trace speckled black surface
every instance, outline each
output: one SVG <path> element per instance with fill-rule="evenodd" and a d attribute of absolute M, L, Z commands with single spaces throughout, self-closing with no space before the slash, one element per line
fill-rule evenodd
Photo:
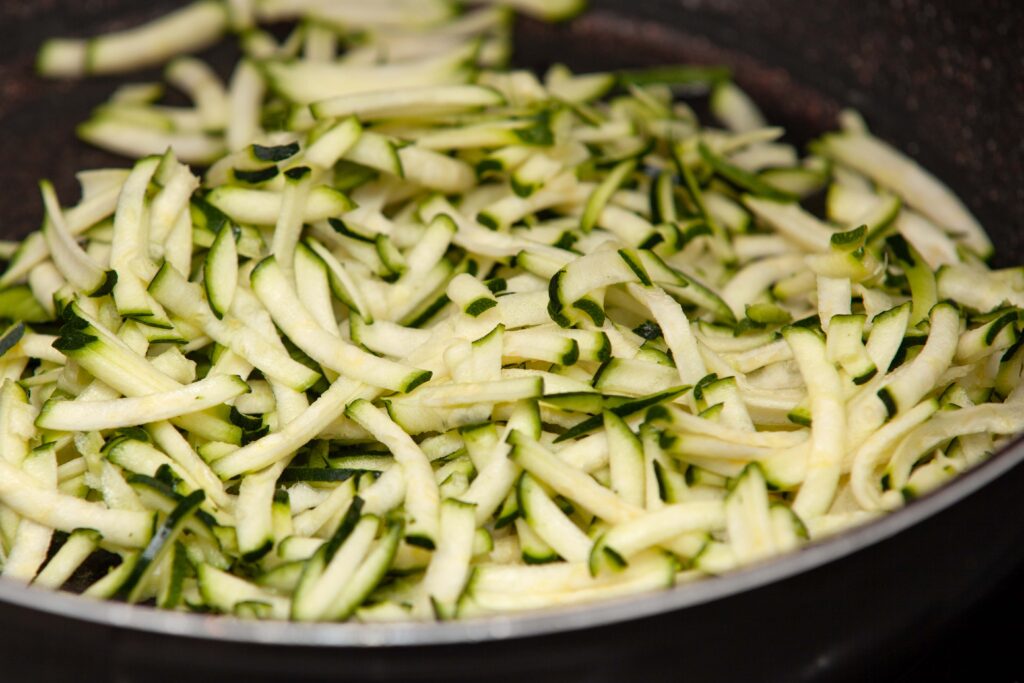
<path fill-rule="evenodd" d="M 999 264 L 1024 262 L 1024 3 L 1012 0 L 963 1 L 913 0 L 594 0 L 594 11 L 570 25 L 554 27 L 522 22 L 516 61 L 537 67 L 562 58 L 575 67 L 605 68 L 682 61 L 729 64 L 739 80 L 763 105 L 771 120 L 782 122 L 803 140 L 832 126 L 841 106 L 861 109 L 876 132 L 906 150 L 956 188 L 994 236 Z M 0 152 L 0 234 L 15 237 L 37 226 L 39 207 L 35 183 L 40 176 L 54 178 L 64 198 L 74 197 L 73 171 L 80 168 L 124 162 L 75 142 L 73 127 L 121 81 L 106 78 L 82 82 L 43 82 L 31 75 L 35 47 L 46 34 L 80 35 L 118 27 L 182 3 L 115 0 L 0 0 Z M 1020 608 L 1024 604 L 1018 576 L 926 651 L 919 664 L 900 678 L 901 683 L 973 680 L 1007 682 L 1020 679 L 1013 635 L 1021 634 Z M 607 680 L 617 660 L 606 653 L 600 658 L 606 671 L 581 675 L 578 668 L 550 673 L 535 680 Z M 117 640 L 123 654 L 130 645 L 126 635 L 91 628 L 89 652 L 102 661 L 102 648 Z M 123 674 L 116 663 L 100 661 L 87 670 L 114 672 L 120 680 L 165 680 L 138 663 L 134 674 Z M 837 670 L 827 667 L 804 672 L 799 680 L 837 680 Z M 57 635 L 49 647 L 52 671 L 61 670 Z M 991 675 L 976 676 L 978 659 L 996 665 Z M 758 616 L 782 629 L 787 619 L 779 614 Z M 622 629 L 624 641 L 653 635 Z M 149 639 L 149 648 L 162 648 L 163 639 Z M 996 625 L 1001 619 L 1012 619 L 1009 631 Z M 923 585 L 930 581 L 928 573 L 912 578 Z M 151 74 L 132 74 L 133 81 L 155 77 Z M 889 648 L 897 650 L 902 640 L 890 640 Z M 938 564 L 927 571 L 942 572 L 947 567 Z M 1 624 L 8 635 L 14 625 Z M 214 57 L 229 55 L 223 48 Z"/>

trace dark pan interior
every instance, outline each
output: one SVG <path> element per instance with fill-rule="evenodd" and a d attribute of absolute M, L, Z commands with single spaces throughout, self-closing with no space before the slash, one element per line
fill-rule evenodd
<path fill-rule="evenodd" d="M 593 10 L 571 24 L 552 26 L 520 21 L 515 62 L 538 69 L 560 60 L 581 71 L 680 62 L 727 65 L 766 111 L 769 120 L 786 125 L 795 140 L 802 141 L 834 126 L 835 116 L 844 105 L 860 109 L 876 133 L 918 158 L 929 169 L 953 186 L 991 233 L 997 246 L 996 264 L 1024 263 L 1024 5 L 1013 0 L 988 0 L 970 3 L 937 0 L 594 0 Z M 32 74 L 34 52 L 44 36 L 88 34 L 129 25 L 185 3 L 160 0 L 146 3 L 129 0 L 0 0 L 0 233 L 6 239 L 36 228 L 41 214 L 35 182 L 43 176 L 54 179 L 65 202 L 77 196 L 73 173 L 79 169 L 126 162 L 78 143 L 72 132 L 119 82 L 158 79 L 158 71 L 78 82 L 41 81 Z M 172 647 L 162 637 L 135 637 L 117 629 L 81 628 L 66 633 L 95 656 L 84 670 L 116 674 L 119 680 L 164 680 L 163 676 L 218 670 L 223 673 L 242 665 L 237 646 L 228 653 L 218 642 L 197 648 L 195 641 L 176 641 Z M 619 631 L 607 626 L 602 633 L 569 641 L 532 639 L 523 656 L 541 656 L 549 675 L 536 680 L 623 680 L 624 662 L 639 663 L 650 651 L 635 640 L 653 636 L 640 628 Z M 856 680 L 865 670 L 864 657 L 908 623 L 887 624 L 870 637 L 839 641 L 821 657 L 779 652 L 772 674 L 761 680 Z M 405 650 L 402 660 L 387 657 L 354 661 L 350 679 L 435 680 L 418 666 L 418 651 Z M 506 679 L 514 672 L 534 668 L 521 662 L 499 675 L 501 658 L 517 650 L 481 649 L 478 664 L 473 659 L 455 666 L 456 648 L 432 656 L 434 665 L 444 660 L 452 677 Z M 978 553 L 976 561 L 952 556 L 923 570 L 984 574 L 988 562 L 1018 563 L 1022 554 L 994 547 L 1023 535 L 1019 531 L 986 536 L 992 552 Z M 976 586 L 927 609 L 893 611 L 894 620 L 914 613 L 920 621 L 920 638 L 978 597 L 986 587 Z M 710 606 L 695 610 L 689 622 L 664 617 L 653 628 L 691 628 L 696 621 L 721 638 L 736 633 L 756 633 L 758 629 L 728 625 Z M 921 597 L 934 596 L 942 587 L 938 574 L 912 575 L 922 569 L 909 559 L 892 565 L 903 582 L 917 581 Z M 986 503 L 975 500 L 976 520 L 1009 512 L 1016 498 L 1005 489 Z M 889 590 L 894 601 L 900 593 L 888 585 L 876 585 L 869 569 L 860 583 L 855 571 L 843 569 L 832 576 L 849 580 L 839 590 Z M 338 663 L 317 652 L 303 655 L 308 666 L 276 667 L 280 675 L 292 670 L 297 679 Z M 816 584 L 792 581 L 793 605 L 822 617 L 822 609 L 800 586 L 829 585 L 819 574 Z M 766 626 L 782 633 L 794 626 L 788 614 L 777 613 L 755 617 Z M 738 660 L 721 669 L 752 673 L 767 654 L 755 648 L 748 666 Z M 267 650 L 246 652 L 250 669 L 280 661 Z M 229 63 L 234 50 L 225 46 L 205 54 L 221 65 Z M 833 616 L 858 623 L 862 617 L 843 612 L 845 602 L 837 599 Z M 732 600 L 733 618 L 751 620 L 741 600 Z M 131 663 L 127 669 L 100 654 L 110 648 Z M 692 656 L 701 654 L 699 637 L 683 650 Z M 703 681 L 697 670 L 714 672 L 714 666 L 684 668 Z M 662 657 L 676 656 L 664 649 L 667 637 L 657 637 Z M 816 641 L 806 625 L 800 635 L 808 645 Z M 50 650 L 52 666 L 59 668 L 58 650 Z M 53 623 L 40 619 L 36 628 L 52 629 Z M 763 597 L 754 605 L 782 605 Z M 770 644 L 800 648 L 779 638 Z"/>
<path fill-rule="evenodd" d="M 965 3 L 950 0 L 645 0 L 593 0 L 590 12 L 570 24 L 554 27 L 524 20 L 519 27 L 515 62 L 538 69 L 558 60 L 582 70 L 683 62 L 728 65 L 766 111 L 770 120 L 785 125 L 799 141 L 834 126 L 835 113 L 847 105 L 862 111 L 875 132 L 910 153 L 955 188 L 993 236 L 998 246 L 996 263 L 1006 265 L 1024 261 L 1024 139 L 1021 133 L 1024 101 L 1024 4 L 1011 0 L 983 0 Z M 0 233 L 17 236 L 37 227 L 40 209 L 35 183 L 39 177 L 53 177 L 62 196 L 75 197 L 74 170 L 124 161 L 77 143 L 72 128 L 121 81 L 159 78 L 158 72 L 132 74 L 124 79 L 101 78 L 80 82 L 44 82 L 31 74 L 35 50 L 43 38 L 54 35 L 84 35 L 129 25 L 185 3 L 162 0 L 144 3 L 131 0 L 0 0 L 0 147 L 6 154 L 0 169 Z M 207 54 L 222 65 L 229 63 L 233 50 L 221 47 Z"/>

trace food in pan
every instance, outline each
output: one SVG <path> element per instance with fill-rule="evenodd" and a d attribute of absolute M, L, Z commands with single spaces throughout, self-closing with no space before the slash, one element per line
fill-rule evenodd
<path fill-rule="evenodd" d="M 77 131 L 86 141 L 136 160 L 132 167 L 82 171 L 77 202 L 42 182 L 43 228 L 6 246 L 0 313 L 10 324 L 0 339 L 0 530 L 4 577 L 55 588 L 104 564 L 84 594 L 175 609 L 302 621 L 443 619 L 577 603 L 661 588 L 769 558 L 899 507 L 981 461 L 1024 426 L 1021 329 L 1024 269 L 989 269 L 991 243 L 963 203 L 933 176 L 871 133 L 854 113 L 801 156 L 722 69 L 692 66 L 578 75 L 557 64 L 542 76 L 506 67 L 510 46 L 508 8 L 487 4 L 459 13 L 444 0 L 260 0 L 197 3 L 137 28 L 92 39 L 52 39 L 39 52 L 42 74 L 63 77 L 116 72 L 165 62 L 165 79 L 192 103 L 163 105 L 161 83 L 124 84 Z M 225 85 L 207 63 L 183 54 L 209 44 L 235 30 L 243 53 Z M 506 4 L 555 20 L 576 11 L 575 4 L 523 0 Z M 256 26 L 293 21 L 282 39 Z"/>

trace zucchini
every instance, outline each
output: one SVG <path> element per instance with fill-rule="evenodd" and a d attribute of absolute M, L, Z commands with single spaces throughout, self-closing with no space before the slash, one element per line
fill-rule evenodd
<path fill-rule="evenodd" d="M 230 226 L 224 225 L 211 246 L 204 263 L 203 282 L 210 308 L 218 318 L 222 318 L 230 309 L 238 279 L 238 257 L 235 232 Z"/>
<path fill-rule="evenodd" d="M 541 541 L 563 559 L 569 562 L 584 561 L 589 555 L 591 541 L 549 496 L 540 483 L 529 474 L 523 474 L 519 480 L 516 491 L 519 508 L 522 512 L 522 520 Z M 531 554 L 528 563 L 538 564 L 536 554 Z M 524 556 L 528 551 L 524 546 L 523 550 Z"/>
<path fill-rule="evenodd" d="M 5 562 L 3 569 L 3 577 L 25 582 L 31 581 L 35 577 L 46 558 L 53 536 L 53 528 L 30 519 L 19 520 L 11 545 L 11 551 Z M 21 463 L 22 472 L 39 486 L 46 490 L 57 490 L 58 476 L 55 444 L 51 443 L 37 448 L 30 452 Z"/>
<path fill-rule="evenodd" d="M 216 375 L 178 389 L 132 398 L 113 399 L 108 401 L 74 401 L 51 399 L 41 409 L 35 424 L 40 428 L 59 431 L 93 431 L 129 427 L 142 423 L 170 419 L 212 408 L 249 391 L 248 385 L 239 377 L 232 375 Z"/>
<path fill-rule="evenodd" d="M 712 91 L 709 104 L 712 114 L 731 130 L 738 132 L 745 132 L 763 128 L 767 125 L 763 116 L 757 106 L 749 96 L 734 83 L 728 81 L 724 81 L 715 85 Z"/>
<path fill-rule="evenodd" d="M 505 102 L 501 94 L 490 88 L 471 85 L 453 85 L 449 86 L 428 86 L 346 95 L 317 101 L 309 107 L 316 118 L 339 118 L 354 115 L 363 121 L 396 117 L 407 117 L 411 111 L 418 117 L 428 118 L 448 115 L 481 108 L 502 106 Z"/>
<path fill-rule="evenodd" d="M 219 39 L 227 27 L 227 16 L 223 4 L 211 0 L 200 0 L 169 14 L 137 27 L 87 40 L 75 39 L 49 39 L 40 49 L 36 65 L 39 74 L 54 77 L 116 73 L 160 64 L 175 55 L 200 50 Z"/>
<path fill-rule="evenodd" d="M 7 578 L 59 588 L 100 550 L 116 552 L 121 563 L 86 589 L 86 595 L 243 618 L 308 621 L 452 619 L 625 596 L 765 560 L 914 500 L 989 457 L 1022 423 L 1024 268 L 989 269 L 990 242 L 962 202 L 930 174 L 874 136 L 850 112 L 804 156 L 723 68 L 686 65 L 580 75 L 556 64 L 542 77 L 508 66 L 513 8 L 552 21 L 578 12 L 580 0 L 489 0 L 467 13 L 448 0 L 197 0 L 177 12 L 113 34 L 45 42 L 38 67 L 49 76 L 104 74 L 166 61 L 162 81 L 121 87 L 78 128 L 81 139 L 136 160 L 134 164 L 79 173 L 82 200 L 65 207 L 45 181 L 40 229 L 19 242 L 1 242 L 0 334 L 0 557 Z M 242 55 L 226 84 L 208 64 L 189 55 L 228 30 L 238 35 Z M 294 21 L 296 29 L 279 41 L 263 25 Z M 163 101 L 165 82 L 187 98 L 185 106 Z M 709 96 L 703 108 L 678 95 Z"/>
<path fill-rule="evenodd" d="M 360 424 L 392 451 L 408 482 L 406 504 L 409 517 L 405 537 L 407 542 L 430 549 L 435 547 L 438 533 L 440 500 L 438 490 L 428 461 L 419 446 L 384 413 L 365 400 L 357 400 L 345 408 L 346 415 Z"/>
<path fill-rule="evenodd" d="M 840 378 L 834 364 L 828 360 L 825 341 L 812 329 L 790 325 L 782 332 L 792 351 L 808 389 L 812 421 L 812 442 L 807 477 L 793 504 L 793 511 L 802 518 L 823 514 L 831 506 L 839 480 L 842 462 L 846 428 L 846 417 L 842 402 L 842 388 Z"/>
<path fill-rule="evenodd" d="M 230 614 L 261 616 L 282 619 L 288 617 L 288 601 L 241 578 L 208 564 L 200 564 L 196 569 L 198 589 L 204 604 L 219 611 Z"/>
<path fill-rule="evenodd" d="M 230 217 L 236 223 L 255 225 L 275 225 L 282 212 L 285 200 L 283 193 L 267 190 L 251 189 L 238 186 L 223 185 L 213 190 L 206 198 L 207 202 Z M 311 188 L 305 201 L 301 203 L 300 221 L 306 223 L 324 220 L 341 215 L 355 208 L 353 202 L 343 193 L 325 185 L 319 185 Z"/>
<path fill-rule="evenodd" d="M 32 582 L 36 585 L 52 588 L 58 588 L 65 584 L 78 568 L 92 553 L 98 546 L 102 538 L 99 533 L 91 529 L 79 529 L 72 532 L 57 552 L 49 559 Z"/>
<path fill-rule="evenodd" d="M 136 602 L 144 595 L 148 582 L 161 562 L 174 547 L 177 538 L 182 532 L 187 521 L 197 510 L 206 497 L 202 491 L 196 491 L 179 501 L 175 507 L 167 516 L 146 547 L 138 557 L 132 569 L 114 595 L 114 599 L 122 599 L 128 602 Z"/>
<path fill-rule="evenodd" d="M 608 442 L 609 465 L 611 489 L 625 501 L 639 507 L 645 504 L 644 456 L 643 449 L 639 439 L 622 419 L 614 413 L 606 410 L 602 414 Z"/>
<path fill-rule="evenodd" d="M 187 281 L 177 270 L 165 263 L 160 269 L 149 285 L 149 292 L 172 312 L 204 330 L 212 338 L 220 344 L 231 349 L 269 377 L 299 391 L 307 389 L 319 379 L 319 373 L 290 358 L 280 346 L 232 316 L 218 320 L 205 300 L 198 286 Z"/>
<path fill-rule="evenodd" d="M 350 511 L 336 534 L 308 560 L 297 585 L 291 606 L 291 619 L 303 621 L 313 621 L 325 618 L 332 605 L 367 556 L 381 522 L 375 515 L 363 515 L 354 521 Z M 360 509 L 354 502 L 349 511 Z"/>
<path fill-rule="evenodd" d="M 707 501 L 669 505 L 617 525 L 595 541 L 588 562 L 591 573 L 596 576 L 606 569 L 621 570 L 630 565 L 630 560 L 643 551 L 689 532 L 717 530 L 725 526 L 728 506 L 716 501 Z"/>
<path fill-rule="evenodd" d="M 851 130 L 826 136 L 817 143 L 817 150 L 823 155 L 829 157 L 866 175 L 903 198 L 907 204 L 935 222 L 955 232 L 966 245 L 983 258 L 992 254 L 992 245 L 982 228 L 964 205 L 941 181 L 890 145 L 866 132 Z"/>
<path fill-rule="evenodd" d="M 745 563 L 762 559 L 776 552 L 776 541 L 766 482 L 763 472 L 755 462 L 745 468 L 735 482 L 726 500 L 724 508 L 725 523 L 729 533 L 732 549 L 737 561 Z"/>
<path fill-rule="evenodd" d="M 430 85 L 453 85 L 467 82 L 469 74 L 465 64 L 473 58 L 474 45 L 466 47 L 460 46 L 412 63 L 397 63 L 378 65 L 353 65 L 341 63 L 326 63 L 298 60 L 290 62 L 270 61 L 264 65 L 265 76 L 271 89 L 290 102 L 306 105 L 331 98 L 376 90 L 399 90 Z"/>
<path fill-rule="evenodd" d="M 292 341 L 324 366 L 368 384 L 404 392 L 409 391 L 430 378 L 430 372 L 415 369 L 372 356 L 348 344 L 338 336 L 329 333 L 320 326 L 299 300 L 274 256 L 270 256 L 259 263 L 253 270 L 250 278 L 254 292 L 266 308 L 277 324 Z"/>
<path fill-rule="evenodd" d="M 328 616 L 333 619 L 343 620 L 349 618 L 383 580 L 388 570 L 393 564 L 403 532 L 402 520 L 386 520 L 383 534 L 370 551 L 341 592 L 334 600 L 329 609 Z"/>
<path fill-rule="evenodd" d="M 886 243 L 896 263 L 900 265 L 909 283 L 913 303 L 913 307 L 909 324 L 913 326 L 925 319 L 938 301 L 937 285 L 934 273 L 914 247 L 907 242 L 902 236 L 897 234 L 886 239 Z"/>
<path fill-rule="evenodd" d="M 0 501 L 23 517 L 44 526 L 70 533 L 83 526 L 94 529 L 110 542 L 128 548 L 143 548 L 151 538 L 154 516 L 146 511 L 108 509 L 100 503 L 88 502 L 79 498 L 41 487 L 27 475 L 4 460 L 0 465 L 0 472 L 3 476 L 0 486 Z"/>
<path fill-rule="evenodd" d="M 437 617 L 442 620 L 454 616 L 458 600 L 462 593 L 469 574 L 476 528 L 474 506 L 454 499 L 445 499 L 440 507 L 439 542 L 432 556 L 423 579 L 423 594 Z"/>
<path fill-rule="evenodd" d="M 859 314 L 835 315 L 830 322 L 827 338 L 827 351 L 829 359 L 840 364 L 853 380 L 856 385 L 864 384 L 876 375 L 877 369 L 863 342 L 863 332 L 865 316 Z"/>
<path fill-rule="evenodd" d="M 65 312 L 65 323 L 61 330 L 61 335 L 54 343 L 54 347 L 69 358 L 73 359 L 94 376 L 128 397 L 136 397 L 159 391 L 169 391 L 179 388 L 179 384 L 156 369 L 99 324 L 88 319 L 77 304 L 72 304 Z M 240 429 L 209 413 L 198 413 L 175 418 L 176 424 L 214 440 L 230 442 L 237 442 L 240 437 Z"/>
<path fill-rule="evenodd" d="M 52 186 L 48 181 L 43 181 L 40 185 L 46 210 L 47 218 L 42 232 L 55 265 L 62 276 L 89 296 L 102 296 L 110 292 L 116 284 L 117 276 L 116 271 L 103 271 L 75 241 L 70 232 Z"/>

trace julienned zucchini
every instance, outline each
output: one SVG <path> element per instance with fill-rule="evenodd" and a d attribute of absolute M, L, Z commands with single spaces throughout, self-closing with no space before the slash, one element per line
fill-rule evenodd
<path fill-rule="evenodd" d="M 139 556 L 127 577 L 114 595 L 115 599 L 121 599 L 131 602 L 136 602 L 142 597 L 149 581 L 160 564 L 173 549 L 177 539 L 182 532 L 189 517 L 195 513 L 205 498 L 203 491 L 196 491 L 179 501 L 157 530 L 147 546 Z"/>
<path fill-rule="evenodd" d="M 243 58 L 227 83 L 195 57 L 174 58 L 165 75 L 187 104 L 163 104 L 161 84 L 122 87 L 78 129 L 84 140 L 137 160 L 132 168 L 83 171 L 79 203 L 63 207 L 50 182 L 39 185 L 45 210 L 38 233 L 0 246 L 8 267 L 0 279 L 0 565 L 8 578 L 59 587 L 96 551 L 117 553 L 121 562 L 85 594 L 250 619 L 338 620 L 441 619 L 570 604 L 669 586 L 677 577 L 716 574 L 784 552 L 923 495 L 993 453 L 1022 423 L 1024 268 L 989 269 L 989 240 L 959 199 L 849 114 L 803 158 L 721 68 L 675 67 L 579 75 L 558 64 L 543 77 L 504 66 L 511 40 L 508 7 L 483 6 L 458 14 L 446 0 L 316 3 L 276 0 L 257 3 L 198 1 L 178 12 L 112 35 L 46 42 L 38 66 L 47 75 L 106 73 L 151 64 L 203 47 L 229 28 L 240 34 Z M 500 3 L 554 21 L 579 12 L 580 1 L 511 0 Z M 721 128 L 702 128 L 685 96 L 704 93 Z M 298 22 L 282 43 L 255 26 L 282 20 Z M 824 217 L 803 200 L 825 189 Z"/>

